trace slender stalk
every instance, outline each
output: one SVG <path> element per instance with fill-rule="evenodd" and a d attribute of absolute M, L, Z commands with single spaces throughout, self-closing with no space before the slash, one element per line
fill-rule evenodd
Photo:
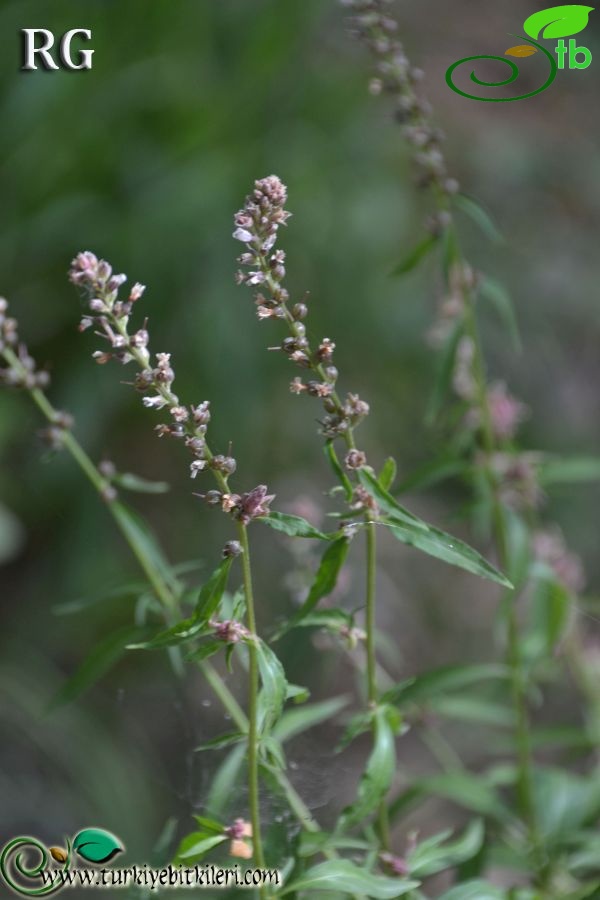
<path fill-rule="evenodd" d="M 377 704 L 378 696 L 376 669 L 375 629 L 376 585 L 376 526 L 374 522 L 369 522 L 366 528 L 367 555 L 366 602 L 366 630 L 367 636 L 366 640 L 367 656 L 367 693 L 369 704 Z"/>
<path fill-rule="evenodd" d="M 517 798 L 520 812 L 527 826 L 533 857 L 540 879 L 544 881 L 545 864 L 533 794 L 533 761 L 525 675 L 523 666 L 517 606 L 518 593 L 514 590 L 507 592 L 507 663 L 510 671 L 511 691 L 516 720 L 515 739 L 518 771 Z M 493 526 L 501 569 L 507 571 L 509 566 L 508 537 L 505 511 L 498 497 L 498 483 L 491 466 L 491 459 L 496 447 L 487 390 L 487 381 L 483 349 L 476 318 L 472 293 L 465 289 L 465 324 L 474 349 L 473 372 L 476 388 L 477 401 L 480 413 L 483 446 L 487 457 L 485 472 L 492 499 Z M 458 240 L 455 236 L 455 244 L 459 255 Z"/>
<path fill-rule="evenodd" d="M 264 868 L 264 859 L 262 846 L 259 795 L 258 753 L 257 706 L 259 683 L 258 661 L 256 647 L 251 639 L 248 643 L 249 661 L 248 707 L 248 783 L 250 814 L 253 833 L 252 837 L 255 862 L 258 867 Z M 242 557 L 243 579 L 247 613 L 247 622 L 252 635 L 256 635 L 256 623 L 249 544 L 246 526 L 239 521 L 238 526 L 239 541 L 242 547 Z M 264 888 L 259 890 L 260 896 L 266 896 Z"/>
<path fill-rule="evenodd" d="M 367 547 L 366 558 L 366 638 L 367 660 L 367 693 L 369 705 L 375 707 L 378 701 L 377 666 L 375 640 L 376 622 L 375 614 L 376 610 L 376 523 L 370 520 L 366 527 L 366 543 Z M 378 812 L 379 836 L 383 850 L 389 850 L 390 844 L 390 836 L 388 815 L 385 797 L 380 804 Z"/>
<path fill-rule="evenodd" d="M 375 644 L 376 622 L 376 582 L 377 548 L 376 522 L 372 520 L 372 514 L 367 511 L 364 516 L 366 527 L 366 598 L 365 602 L 366 618 L 366 641 L 367 659 L 366 676 L 367 698 L 370 706 L 375 707 L 378 701 L 376 648 Z M 255 258 L 264 278 L 263 285 L 268 291 L 272 298 L 276 299 L 292 337 L 305 340 L 305 328 L 294 316 L 286 302 L 281 296 L 278 281 L 274 275 L 267 255 L 263 250 L 253 247 Z M 383 848 L 388 850 L 390 843 L 389 824 L 385 798 L 380 805 L 378 815 L 380 840 Z M 324 383 L 328 382 L 327 374 L 323 365 L 314 354 L 306 340 L 306 366 Z M 356 450 L 353 425 L 349 424 L 342 437 L 349 451 Z M 333 387 L 330 396 L 336 410 L 341 413 L 344 407 L 338 392 Z M 373 736 L 375 736 L 375 725 L 373 725 Z"/>

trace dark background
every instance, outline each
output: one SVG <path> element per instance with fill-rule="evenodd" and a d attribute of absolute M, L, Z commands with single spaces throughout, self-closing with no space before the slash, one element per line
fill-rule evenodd
<path fill-rule="evenodd" d="M 359 436 L 374 463 L 395 454 L 403 474 L 440 451 L 442 436 L 424 426 L 424 412 L 433 382 L 433 356 L 423 337 L 436 307 L 436 276 L 431 266 L 401 282 L 388 277 L 393 266 L 420 237 L 427 204 L 415 189 L 406 150 L 385 101 L 368 96 L 369 61 L 348 36 L 342 10 L 327 0 L 154 1 L 0 2 L 0 290 L 9 298 L 31 351 L 52 370 L 52 400 L 75 415 L 76 433 L 92 456 L 173 485 L 167 496 L 131 498 L 152 522 L 174 561 L 199 559 L 210 572 L 230 531 L 227 520 L 192 499 L 186 457 L 178 446 L 154 439 L 154 417 L 122 382 L 128 371 L 92 364 L 93 336 L 78 334 L 79 301 L 65 274 L 75 252 L 89 248 L 149 287 L 143 302 L 155 351 L 172 351 L 180 396 L 190 401 L 212 400 L 211 444 L 225 451 L 231 440 L 243 489 L 264 481 L 277 493 L 276 508 L 290 511 L 301 497 L 322 507 L 330 478 L 315 430 L 316 405 L 287 391 L 292 370 L 281 356 L 264 350 L 279 340 L 277 325 L 256 322 L 250 291 L 234 286 L 236 247 L 231 218 L 256 178 L 275 172 L 288 184 L 292 219 L 282 241 L 288 253 L 289 288 L 297 301 L 310 290 L 311 331 L 334 338 L 343 386 L 370 400 L 373 413 Z M 7 836 L 31 831 L 54 842 L 89 823 L 114 829 L 133 851 L 147 853 L 170 815 L 187 828 L 191 807 L 199 808 L 213 762 L 190 753 L 199 739 L 228 728 L 197 675 L 191 674 L 183 696 L 159 655 L 133 654 L 73 705 L 49 713 L 47 702 L 100 638 L 131 619 L 131 606 L 111 601 L 70 617 L 55 615 L 55 606 L 139 576 L 97 497 L 65 454 L 50 458 L 35 434 L 41 423 L 25 396 L 0 395 L 0 500 L 4 511 L 0 520 L 2 648 L 0 692 L 5 730 L 0 786 L 2 827 Z M 551 91 L 519 104 L 470 103 L 448 91 L 443 73 L 455 59 L 478 52 L 502 53 L 522 24 L 523 3 L 418 2 L 399 6 L 403 38 L 447 134 L 449 165 L 466 189 L 491 210 L 507 241 L 494 247 L 467 221 L 463 232 L 478 266 L 504 281 L 515 300 L 526 350 L 518 356 L 492 314 L 484 320 L 490 367 L 533 409 L 523 431 L 526 446 L 561 453 L 592 454 L 600 439 L 598 267 L 599 179 L 598 60 L 586 72 L 562 72 Z M 391 641 L 388 662 L 396 679 L 430 664 L 494 656 L 490 635 L 497 594 L 486 584 L 383 541 L 379 621 Z M 19 73 L 22 27 L 92 28 L 94 54 L 92 72 Z M 356 782 L 352 754 L 332 761 L 327 753 L 338 730 L 322 728 L 299 743 L 297 785 L 310 806 L 341 804 Z M 592 592 L 600 575 L 596 543 L 598 488 L 556 492 L 548 508 L 584 559 Z M 290 678 L 309 684 L 315 697 L 348 690 L 349 663 L 303 634 L 284 648 Z M 263 627 L 291 604 L 284 572 L 292 560 L 283 538 L 255 529 L 259 619 Z M 468 536 L 457 515 L 467 497 L 457 485 L 406 501 L 418 512 Z M 362 575 L 360 553 L 353 553 L 348 569 L 346 603 L 359 596 Z M 402 779 L 425 766 L 409 737 L 401 747 Z M 478 761 L 466 726 L 455 738 Z M 597 50 L 594 18 L 580 41 Z"/>

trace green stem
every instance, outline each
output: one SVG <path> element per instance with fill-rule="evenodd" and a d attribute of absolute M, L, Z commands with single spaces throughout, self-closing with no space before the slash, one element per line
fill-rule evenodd
<path fill-rule="evenodd" d="M 366 609 L 366 620 L 367 676 L 367 695 L 369 704 L 376 705 L 378 698 L 376 667 L 375 631 L 376 623 L 375 618 L 376 596 L 376 526 L 374 522 L 369 521 L 366 528 L 367 556 Z"/>
<path fill-rule="evenodd" d="M 264 868 L 264 858 L 262 844 L 259 799 L 258 746 L 258 712 L 257 707 L 259 684 L 258 657 L 255 644 L 252 640 L 248 642 L 249 662 L 248 707 L 248 784 L 250 813 L 253 835 L 254 858 L 257 867 Z M 242 547 L 242 563 L 248 627 L 253 635 L 257 634 L 248 536 L 246 526 L 239 521 L 238 526 L 239 541 Z M 264 889 L 260 889 L 260 896 L 266 896 Z"/>
<path fill-rule="evenodd" d="M 546 865 L 537 818 L 533 793 L 533 761 L 525 675 L 522 657 L 517 605 L 518 593 L 513 589 L 507 593 L 507 661 L 510 673 L 511 690 L 516 719 L 515 738 L 518 771 L 517 798 L 520 812 L 527 826 L 534 861 L 541 883 L 545 880 Z M 487 381 L 482 344 L 476 319 L 473 297 L 469 291 L 465 291 L 465 322 L 474 350 L 473 370 L 481 419 L 482 441 L 487 458 L 485 472 L 491 496 L 494 530 L 501 569 L 507 571 L 509 567 L 508 532 L 505 513 L 498 496 L 497 480 L 491 465 L 491 458 L 496 449 L 496 443 L 487 391 Z"/>
<path fill-rule="evenodd" d="M 366 561 L 366 635 L 367 663 L 367 694 L 369 705 L 374 708 L 378 702 L 377 666 L 375 640 L 376 626 L 376 567 L 377 563 L 376 550 L 376 522 L 368 521 L 366 528 L 366 542 L 367 546 Z M 379 806 L 378 813 L 379 837 L 383 850 L 390 850 L 390 833 L 387 806 L 384 797 Z"/>

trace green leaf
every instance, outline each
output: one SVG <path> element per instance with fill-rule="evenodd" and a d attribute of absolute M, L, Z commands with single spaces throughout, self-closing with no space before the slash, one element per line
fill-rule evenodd
<path fill-rule="evenodd" d="M 81 857 L 87 861 L 95 863 L 104 863 L 110 860 L 123 849 L 118 839 L 111 833 L 102 829 L 94 828 L 91 828 L 80 831 L 75 837 L 73 841 L 73 848 Z"/>
<path fill-rule="evenodd" d="M 390 274 L 393 276 L 401 276 L 407 274 L 416 268 L 419 264 L 430 252 L 436 244 L 438 240 L 437 236 L 433 234 L 429 234 L 419 243 L 409 253 L 400 263 L 396 265 Z"/>
<path fill-rule="evenodd" d="M 595 821 L 600 813 L 600 779 L 597 775 L 579 776 L 566 771 L 552 768 L 538 768 L 534 774 L 534 803 L 537 813 L 538 824 L 542 835 L 547 843 L 555 843 L 571 835 L 578 829 Z"/>
<path fill-rule="evenodd" d="M 119 601 L 122 603 L 138 599 L 147 589 L 147 585 L 141 582 L 137 583 L 132 583 L 103 590 L 93 594 L 55 605 L 52 610 L 55 615 L 70 615 L 85 610 L 90 607 L 100 603 L 108 603 L 112 601 Z"/>
<path fill-rule="evenodd" d="M 505 520 L 507 533 L 506 537 L 507 575 L 516 587 L 523 586 L 530 573 L 531 553 L 531 532 L 526 522 L 514 510 L 505 509 Z"/>
<path fill-rule="evenodd" d="M 227 836 L 212 834 L 203 831 L 199 831 L 190 834 L 183 838 L 175 854 L 175 864 L 185 863 L 187 865 L 202 859 L 205 854 L 210 850 L 228 840 Z"/>
<path fill-rule="evenodd" d="M 453 477 L 465 475 L 470 469 L 470 464 L 454 457 L 444 457 L 424 464 L 405 477 L 397 487 L 394 493 L 401 494 L 430 487 Z"/>
<path fill-rule="evenodd" d="M 443 797 L 480 814 L 494 817 L 501 820 L 507 820 L 509 813 L 506 807 L 502 804 L 493 788 L 481 779 L 471 773 L 453 772 L 435 775 L 419 780 L 418 785 L 423 793 Z"/>
<path fill-rule="evenodd" d="M 222 599 L 226 588 L 230 569 L 233 562 L 233 558 L 226 558 L 218 566 L 200 590 L 194 614 L 166 630 L 161 631 L 148 641 L 129 646 L 130 649 L 158 649 L 168 646 L 175 646 L 199 637 L 212 633 L 208 623 L 217 610 Z M 193 659 L 199 660 L 217 651 L 220 647 L 214 642 L 199 648 L 193 655 Z"/>
<path fill-rule="evenodd" d="M 505 896 L 504 892 L 499 888 L 481 880 L 477 879 L 455 886 L 441 896 L 439 900 L 504 900 Z"/>
<path fill-rule="evenodd" d="M 186 655 L 186 661 L 200 662 L 213 656 L 225 647 L 227 652 L 235 646 L 232 644 L 225 644 L 219 639 L 205 642 L 191 652 Z"/>
<path fill-rule="evenodd" d="M 353 493 L 353 487 L 351 482 L 340 463 L 336 453 L 333 441 L 327 441 L 324 446 L 325 455 L 329 462 L 335 475 L 342 486 L 347 500 L 351 500 Z"/>
<path fill-rule="evenodd" d="M 215 750 L 230 746 L 241 742 L 247 740 L 247 736 L 244 732 L 237 731 L 226 733 L 201 744 L 193 749 L 197 752 L 208 750 Z"/>
<path fill-rule="evenodd" d="M 146 641 L 128 645 L 127 649 L 160 649 L 169 646 L 177 646 L 180 644 L 205 635 L 212 633 L 212 630 L 204 623 L 192 616 L 178 623 L 169 629 L 158 632 L 154 637 Z"/>
<path fill-rule="evenodd" d="M 275 726 L 273 730 L 274 737 L 280 741 L 284 742 L 310 729 L 323 722 L 331 719 L 349 703 L 348 698 L 341 696 L 286 711 Z"/>
<path fill-rule="evenodd" d="M 419 529 L 428 530 L 428 525 L 423 521 L 399 504 L 397 500 L 386 490 L 381 486 L 373 474 L 367 469 L 362 469 L 358 470 L 358 478 L 361 484 L 365 489 L 376 501 L 381 510 L 387 513 L 390 517 L 399 522 L 405 523 Z"/>
<path fill-rule="evenodd" d="M 551 458 L 539 464 L 538 471 L 540 482 L 545 486 L 556 484 L 586 483 L 600 481 L 600 457 L 575 457 L 563 459 Z"/>
<path fill-rule="evenodd" d="M 508 823 L 512 817 L 510 810 L 501 801 L 493 785 L 487 780 L 470 772 L 452 771 L 416 780 L 394 800 L 389 809 L 390 818 L 392 821 L 401 815 L 406 815 L 409 810 L 421 803 L 424 797 L 433 796 L 444 798 L 481 815 L 492 817 L 502 823 Z"/>
<path fill-rule="evenodd" d="M 296 622 L 294 627 L 318 627 L 325 628 L 338 634 L 342 628 L 351 628 L 353 624 L 353 618 L 349 613 L 344 610 L 336 608 L 325 608 L 327 609 L 316 610 L 301 619 L 303 620 Z"/>
<path fill-rule="evenodd" d="M 255 645 L 262 687 L 258 699 L 258 725 L 259 733 L 263 735 L 269 733 L 279 718 L 286 698 L 287 690 L 287 682 L 282 664 L 269 646 L 258 638 Z"/>
<path fill-rule="evenodd" d="M 130 625 L 124 627 L 102 639 L 95 647 L 75 672 L 62 686 L 50 703 L 50 708 L 53 709 L 63 704 L 71 702 L 79 697 L 88 690 L 106 674 L 124 655 L 131 640 L 148 631 Z"/>
<path fill-rule="evenodd" d="M 261 517 L 257 520 L 280 532 L 292 537 L 296 537 L 311 538 L 323 540 L 330 540 L 332 535 L 323 533 L 311 525 L 308 521 L 301 517 L 293 515 L 272 511 L 269 515 Z"/>
<path fill-rule="evenodd" d="M 234 559 L 230 557 L 224 559 L 211 575 L 209 579 L 203 586 L 200 591 L 194 615 L 195 621 L 205 624 L 210 620 L 217 611 L 227 585 L 230 570 Z"/>
<path fill-rule="evenodd" d="M 305 858 L 330 850 L 373 850 L 373 845 L 367 841 L 344 835 L 339 835 L 326 832 L 321 831 L 317 832 L 303 832 L 300 837 L 300 843 L 298 852 L 300 857 Z"/>
<path fill-rule="evenodd" d="M 407 861 L 411 877 L 425 877 L 430 876 L 448 868 L 453 867 L 475 856 L 483 846 L 484 830 L 482 821 L 478 819 L 469 824 L 461 837 L 452 842 L 446 843 L 440 843 L 445 839 L 447 832 L 421 843 L 408 856 Z"/>
<path fill-rule="evenodd" d="M 411 704 L 421 704 L 426 703 L 432 699 L 453 691 L 462 691 L 470 686 L 479 684 L 483 681 L 491 679 L 507 679 L 509 675 L 507 667 L 499 664 L 478 664 L 472 665 L 444 666 L 409 679 L 390 689 L 383 696 L 383 701 L 397 706 L 401 708 Z"/>
<path fill-rule="evenodd" d="M 573 598 L 565 586 L 553 579 L 540 579 L 536 584 L 532 599 L 531 622 L 529 633 L 525 636 L 524 647 L 526 654 L 533 658 L 546 657 L 552 654 L 556 646 L 564 635 L 570 623 L 570 614 L 573 603 Z"/>
<path fill-rule="evenodd" d="M 484 235 L 490 239 L 494 244 L 499 244 L 504 242 L 503 236 L 486 210 L 482 207 L 478 201 L 465 194 L 457 194 L 453 199 L 454 204 L 460 209 L 480 228 Z"/>
<path fill-rule="evenodd" d="M 224 834 L 224 827 L 219 822 L 209 818 L 195 815 L 194 818 L 202 830 L 210 833 L 219 834 Z"/>
<path fill-rule="evenodd" d="M 340 819 L 339 826 L 340 830 L 350 829 L 359 823 L 376 810 L 390 788 L 395 773 L 396 755 L 394 733 L 389 720 L 386 708 L 382 706 L 373 713 L 374 735 L 374 745 L 358 787 L 357 798 L 352 805 L 343 810 Z"/>
<path fill-rule="evenodd" d="M 245 743 L 237 746 L 230 752 L 211 779 L 210 787 L 206 801 L 206 808 L 212 816 L 220 816 L 227 810 L 232 800 L 239 774 L 244 762 L 247 748 Z"/>
<path fill-rule="evenodd" d="M 295 704 L 303 704 L 310 698 L 310 690 L 304 686 L 292 684 L 288 682 L 286 690 L 286 700 L 293 700 Z"/>
<path fill-rule="evenodd" d="M 165 482 L 159 482 L 151 481 L 130 473 L 122 473 L 116 475 L 111 479 L 114 484 L 123 489 L 138 493 L 161 494 L 168 492 L 171 486 Z"/>
<path fill-rule="evenodd" d="M 589 6 L 569 4 L 557 6 L 539 11 L 527 18 L 523 26 L 527 35 L 534 39 L 541 37 L 548 39 L 561 38 L 578 34 L 586 28 L 589 20 L 589 14 L 594 8 Z"/>
<path fill-rule="evenodd" d="M 150 561 L 153 567 L 164 581 L 172 587 L 178 587 L 171 568 L 164 555 L 155 537 L 142 517 L 136 512 L 121 501 L 111 504 L 111 510 L 126 538 L 140 555 Z"/>
<path fill-rule="evenodd" d="M 493 305 L 498 316 L 505 327 L 517 352 L 522 351 L 522 346 L 519 328 L 512 300 L 506 289 L 496 280 L 487 276 L 481 279 L 478 287 L 479 293 Z"/>
<path fill-rule="evenodd" d="M 326 861 L 310 869 L 291 882 L 280 892 L 280 896 L 303 891 L 314 893 L 320 891 L 326 892 L 331 891 L 347 895 L 363 895 L 376 900 L 392 900 L 409 892 L 418 886 L 419 882 L 375 875 L 347 860 L 340 860 Z"/>
<path fill-rule="evenodd" d="M 447 395 L 451 387 L 458 347 L 464 332 L 464 322 L 462 318 L 456 323 L 439 356 L 436 368 L 436 375 L 432 395 L 427 407 L 425 418 L 426 424 L 431 426 L 436 420 L 442 408 Z"/>
<path fill-rule="evenodd" d="M 322 598 L 328 596 L 335 588 L 338 577 L 347 555 L 349 542 L 347 538 L 343 537 L 338 539 L 328 546 L 324 553 L 308 596 L 302 605 L 278 634 L 278 636 L 292 629 L 311 613 Z"/>
<path fill-rule="evenodd" d="M 485 559 L 482 555 L 465 543 L 438 529 L 431 527 L 425 530 L 387 520 L 385 524 L 394 536 L 400 541 L 442 561 L 509 588 L 513 587 L 511 583 L 505 576 L 489 563 Z"/>
<path fill-rule="evenodd" d="M 397 473 L 397 467 L 395 459 L 389 456 L 385 461 L 385 462 L 377 478 L 378 481 L 383 490 L 390 491 L 391 488 L 395 480 Z"/>
<path fill-rule="evenodd" d="M 427 706 L 431 711 L 447 718 L 467 722 L 475 722 L 481 724 L 499 727 L 514 728 L 515 722 L 514 708 L 491 701 L 487 698 L 464 696 L 457 696 L 433 698 Z"/>

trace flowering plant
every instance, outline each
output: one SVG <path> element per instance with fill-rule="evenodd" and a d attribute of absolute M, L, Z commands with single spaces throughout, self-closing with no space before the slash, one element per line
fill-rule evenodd
<path fill-rule="evenodd" d="M 48 443 L 69 453 L 99 494 L 141 568 L 152 594 L 141 632 L 127 641 L 129 650 L 166 652 L 177 680 L 198 669 L 234 726 L 197 749 L 202 754 L 226 751 L 201 806 L 190 809 L 197 826 L 171 847 L 171 860 L 188 865 L 216 857 L 252 860 L 257 867 L 281 869 L 283 885 L 258 888 L 259 897 L 336 895 L 342 897 L 534 900 L 559 896 L 584 899 L 598 890 L 599 867 L 591 858 L 597 842 L 592 827 L 600 812 L 600 783 L 592 757 L 597 748 L 600 703 L 593 666 L 583 641 L 578 596 L 585 584 L 582 566 L 557 527 L 541 514 L 552 459 L 516 444 L 529 411 L 500 378 L 489 379 L 479 325 L 480 301 L 502 290 L 464 258 L 458 218 L 465 210 L 483 215 L 447 171 L 441 134 L 417 88 L 421 73 L 409 64 L 385 0 L 346 0 L 352 29 L 373 56 L 372 95 L 389 97 L 418 170 L 418 183 L 435 207 L 418 247 L 395 267 L 400 276 L 437 253 L 443 293 L 428 339 L 442 360 L 428 416 L 443 436 L 443 452 L 421 470 L 400 478 L 394 457 L 372 459 L 356 436 L 374 410 L 355 390 L 342 389 L 334 339 L 310 335 L 307 298 L 288 284 L 282 234 L 290 219 L 287 187 L 277 175 L 257 179 L 234 219 L 233 239 L 242 245 L 236 283 L 252 289 L 259 326 L 280 330 L 272 348 L 294 367 L 289 392 L 319 401 L 318 433 L 334 483 L 326 495 L 330 528 L 316 522 L 306 510 L 283 511 L 268 484 L 237 486 L 244 462 L 216 449 L 208 430 L 214 410 L 208 399 L 185 400 L 175 389 L 174 353 L 150 351 L 150 325 L 138 313 L 145 291 L 91 251 L 79 252 L 68 273 L 85 306 L 79 329 L 103 341 L 92 354 L 97 364 L 121 363 L 148 414 L 157 416 L 156 435 L 181 445 L 193 484 L 189 500 L 224 512 L 231 533 L 203 584 L 189 583 L 169 562 L 146 523 L 121 498 L 122 490 L 142 483 L 106 461 L 96 466 L 78 441 L 72 416 L 56 409 L 48 399 L 49 377 L 30 356 L 4 300 L 0 301 L 0 350 L 3 384 L 26 391 L 46 419 Z M 500 587 L 498 652 L 492 650 L 476 664 L 463 663 L 392 677 L 382 635 L 381 543 L 389 537 L 447 565 Z M 312 799 L 297 788 L 286 754 L 287 741 L 331 718 L 340 729 L 339 749 L 354 755 L 352 788 L 325 821 L 315 818 Z M 568 667 L 586 702 L 587 719 L 572 748 L 587 754 L 578 769 L 537 764 L 535 751 L 544 740 L 532 722 L 532 707 Z M 328 651 L 350 660 L 357 676 L 353 699 L 337 695 L 310 704 L 305 686 L 291 683 L 281 649 L 302 628 L 326 638 Z M 286 547 L 308 581 L 293 607 L 280 609 L 281 618 L 270 622 L 256 586 L 255 528 L 271 528 L 273 547 Z M 485 554 L 419 516 L 400 501 L 404 493 L 459 475 L 471 499 L 473 543 L 487 543 Z M 471 771 L 454 748 L 443 723 L 460 718 L 500 734 L 478 771 Z M 453 829 L 421 835 L 405 824 L 410 810 L 440 796 L 471 815 L 453 819 Z M 436 758 L 436 771 L 407 784 L 402 758 L 408 734 L 415 733 Z M 350 556 L 364 574 L 360 606 L 353 610 L 344 599 L 343 582 Z M 275 803 L 285 810 L 278 823 L 270 813 Z"/>

